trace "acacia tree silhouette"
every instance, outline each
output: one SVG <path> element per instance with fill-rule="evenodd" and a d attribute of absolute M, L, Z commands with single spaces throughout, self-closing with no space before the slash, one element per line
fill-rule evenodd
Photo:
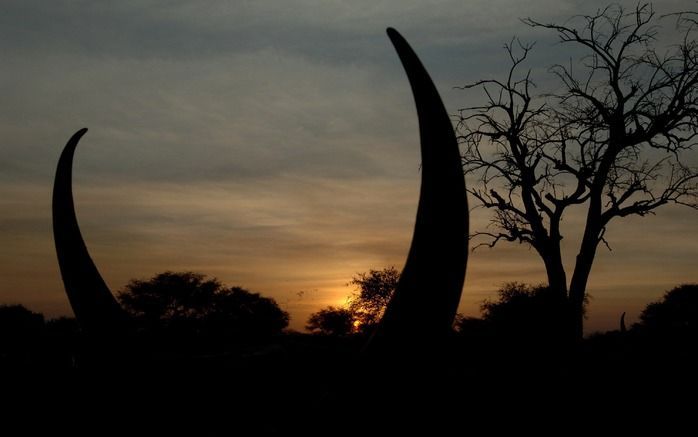
<path fill-rule="evenodd" d="M 131 280 L 118 294 L 119 301 L 135 320 L 143 322 L 147 328 L 173 328 L 211 333 L 223 333 L 240 337 L 263 337 L 280 333 L 288 325 L 289 315 L 279 307 L 275 300 L 249 291 L 239 287 L 226 287 L 214 278 L 206 278 L 203 274 L 191 272 L 168 272 L 158 274 L 147 280 Z"/>
<path fill-rule="evenodd" d="M 306 329 L 313 333 L 334 336 L 345 336 L 351 334 L 354 329 L 354 315 L 350 310 L 329 306 L 310 315 L 306 325 Z"/>
<path fill-rule="evenodd" d="M 354 277 L 350 283 L 358 288 L 357 293 L 352 294 L 349 298 L 349 303 L 348 308 L 364 329 L 371 327 L 379 322 L 398 284 L 400 273 L 396 268 L 391 266 L 380 270 L 371 269 L 367 272 L 359 273 Z"/>
<path fill-rule="evenodd" d="M 550 70 L 561 82 L 562 92 L 534 97 L 530 72 L 519 73 L 532 46 L 512 43 L 504 46 L 511 60 L 511 67 L 505 80 L 488 79 L 464 86 L 482 88 L 487 95 L 487 104 L 460 109 L 459 138 L 464 147 L 463 161 L 465 173 L 475 175 L 481 184 L 467 191 L 484 207 L 495 211 L 491 222 L 498 230 L 473 233 L 473 237 L 485 237 L 487 241 L 479 245 L 493 247 L 501 241 L 526 243 L 535 249 L 545 265 L 549 286 L 568 298 L 573 309 L 569 333 L 576 339 L 582 339 L 586 288 L 599 243 L 608 244 L 605 237 L 607 226 L 612 220 L 633 215 L 645 216 L 665 204 L 678 204 L 697 209 L 698 171 L 681 159 L 693 147 L 698 130 L 698 43 L 694 38 L 696 27 L 692 14 L 678 21 L 684 38 L 664 55 L 656 46 L 657 31 L 655 14 L 650 4 L 641 4 L 629 13 L 619 6 L 609 7 L 565 25 L 541 23 L 529 18 L 523 21 L 530 26 L 555 31 L 561 43 L 583 49 L 586 54 L 578 61 L 568 66 L 557 63 Z M 561 251 L 561 222 L 569 207 L 586 207 L 583 235 L 569 285 Z"/>

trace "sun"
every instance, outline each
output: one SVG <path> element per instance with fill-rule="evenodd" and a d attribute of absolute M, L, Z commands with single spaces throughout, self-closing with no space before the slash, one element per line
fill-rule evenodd
<path fill-rule="evenodd" d="M 357 320 L 354 320 L 352 326 L 353 324 L 353 328 L 354 332 L 358 332 L 359 331 L 362 324 L 361 321 Z"/>

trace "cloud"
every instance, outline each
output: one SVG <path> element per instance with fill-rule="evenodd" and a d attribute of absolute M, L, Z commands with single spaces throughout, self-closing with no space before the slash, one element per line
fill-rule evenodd
<path fill-rule="evenodd" d="M 423 40 L 442 44 L 460 42 L 461 38 L 476 39 L 508 31 L 508 26 L 524 15 L 531 14 L 547 17 L 554 11 L 563 14 L 573 11 L 574 2 L 536 1 L 525 5 L 504 0 L 470 2 L 466 7 L 457 0 L 439 1 L 398 0 L 377 2 L 368 0 L 350 2 L 305 0 L 285 1 L 210 1 L 205 4 L 182 1 L 124 1 L 116 3 L 105 1 L 80 2 L 59 0 L 48 3 L 37 0 L 10 1 L 3 2 L 3 12 L 0 26 L 3 46 L 15 51 L 58 51 L 70 53 L 89 53 L 100 56 L 160 58 L 202 57 L 224 53 L 238 53 L 278 47 L 331 61 L 344 63 L 361 56 L 355 49 L 374 45 L 375 39 L 384 38 L 383 29 L 390 25 L 416 33 Z"/>

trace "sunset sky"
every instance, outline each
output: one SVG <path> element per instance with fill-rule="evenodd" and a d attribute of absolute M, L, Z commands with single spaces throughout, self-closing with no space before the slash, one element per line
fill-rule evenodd
<path fill-rule="evenodd" d="M 525 27 L 518 18 L 560 22 L 577 13 L 591 13 L 607 2 L 566 0 L 322 1 L 317 0 L 143 1 L 3 0 L 0 6 L 0 130 L 0 303 L 21 303 L 50 317 L 71 314 L 58 270 L 51 230 L 51 192 L 56 163 L 66 141 L 78 128 L 90 128 L 75 154 L 74 189 L 77 212 L 85 241 L 100 271 L 114 292 L 133 278 L 145 279 L 165 270 L 194 270 L 272 297 L 292 315 L 291 327 L 301 330 L 309 314 L 325 305 L 341 305 L 353 290 L 347 284 L 355 273 L 404 263 L 410 241 L 419 190 L 418 126 L 409 85 L 384 29 L 392 25 L 406 37 L 429 70 L 450 114 L 481 101 L 482 95 L 453 88 L 481 78 L 503 77 L 508 66 L 503 44 L 514 36 L 537 43 L 529 65 L 539 86 L 556 86 L 545 68 L 553 62 L 565 62 L 572 54 L 549 33 Z M 645 305 L 679 283 L 698 281 L 698 212 L 668 206 L 653 216 L 614 222 L 607 233 L 613 252 L 601 248 L 591 277 L 588 331 L 616 328 L 623 310 L 632 323 Z M 493 249 L 471 253 L 460 312 L 477 316 L 480 303 L 506 281 L 543 282 L 542 262 L 525 246 L 503 244 Z M 566 265 L 572 266 L 582 210 L 565 218 Z M 695 7 L 695 1 L 664 0 L 654 5 L 659 14 Z M 487 226 L 487 213 L 478 209 L 472 214 L 471 230 Z M 633 8 L 635 0 L 619 2 Z"/>

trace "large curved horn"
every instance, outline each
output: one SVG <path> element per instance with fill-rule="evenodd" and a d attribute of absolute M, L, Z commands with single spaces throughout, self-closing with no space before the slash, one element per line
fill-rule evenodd
<path fill-rule="evenodd" d="M 420 133 L 422 164 L 420 197 L 413 237 L 408 257 L 395 292 L 373 340 L 393 342 L 401 340 L 432 339 L 443 336 L 450 331 L 458 306 L 463 286 L 467 259 L 468 211 L 464 179 L 459 149 L 450 119 L 434 84 L 417 56 L 403 37 L 394 29 L 388 28 L 387 33 L 396 50 L 408 77 L 416 104 Z"/>
<path fill-rule="evenodd" d="M 57 255 L 64 286 L 77 320 L 86 332 L 117 331 L 127 319 L 126 314 L 117 302 L 98 271 L 88 252 L 81 234 L 75 214 L 72 190 L 72 168 L 74 152 L 79 141 L 88 129 L 84 128 L 75 133 L 67 143 L 58 162 L 53 191 L 53 231 Z"/>

